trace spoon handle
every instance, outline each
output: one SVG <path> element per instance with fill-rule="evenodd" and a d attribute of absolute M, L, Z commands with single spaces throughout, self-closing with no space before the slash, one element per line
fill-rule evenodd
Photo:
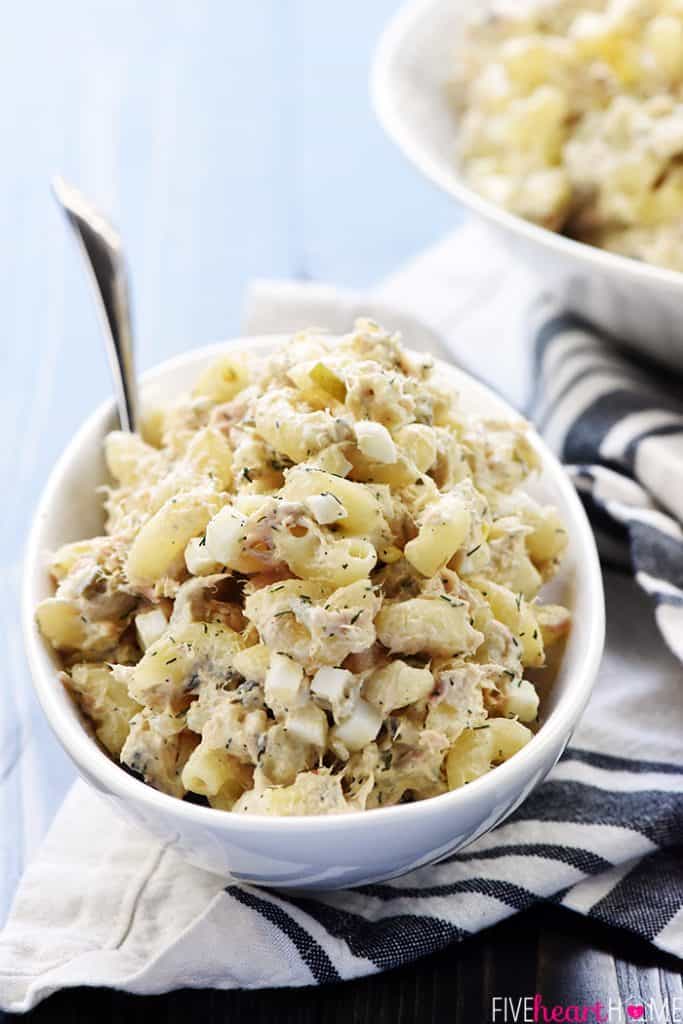
<path fill-rule="evenodd" d="M 137 386 L 134 368 L 132 323 L 127 271 L 119 235 L 109 222 L 96 211 L 79 192 L 60 177 L 56 177 L 52 183 L 54 193 L 80 243 L 91 277 L 103 322 L 109 360 L 113 376 L 121 430 L 136 431 L 138 422 Z"/>

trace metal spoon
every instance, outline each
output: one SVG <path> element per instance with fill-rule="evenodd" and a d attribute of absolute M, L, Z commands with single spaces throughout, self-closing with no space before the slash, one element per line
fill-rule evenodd
<path fill-rule="evenodd" d="M 113 376 L 121 430 L 136 431 L 138 423 L 138 404 L 137 383 L 134 370 L 132 321 L 127 272 L 120 237 L 112 226 L 79 192 L 60 177 L 55 177 L 52 183 L 53 191 L 80 243 L 93 284 L 104 327 L 108 356 Z"/>

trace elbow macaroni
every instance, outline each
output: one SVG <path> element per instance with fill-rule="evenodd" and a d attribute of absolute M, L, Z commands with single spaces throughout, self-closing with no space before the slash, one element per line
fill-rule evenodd
<path fill-rule="evenodd" d="M 467 418 L 435 382 L 430 361 L 402 350 L 397 339 L 370 321 L 359 321 L 351 335 L 335 341 L 306 331 L 268 359 L 223 355 L 201 374 L 190 396 L 150 416 L 146 439 L 114 431 L 106 441 L 106 459 L 113 482 L 106 495 L 106 535 L 63 546 L 52 559 L 56 592 L 36 609 L 39 627 L 63 660 L 63 677 L 108 752 L 151 785 L 177 798 L 192 792 L 218 810 L 266 814 L 338 813 L 428 797 L 467 784 L 510 757 L 531 738 L 540 702 L 525 669 L 543 667 L 546 647 L 562 639 L 570 625 L 566 608 L 537 603 L 538 588 L 555 573 L 567 539 L 555 509 L 538 506 L 521 488 L 537 462 L 522 425 Z"/>

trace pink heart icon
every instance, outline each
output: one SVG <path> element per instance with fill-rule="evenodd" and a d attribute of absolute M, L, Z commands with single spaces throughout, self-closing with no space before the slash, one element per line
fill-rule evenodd
<path fill-rule="evenodd" d="M 628 1005 L 626 1008 L 629 1017 L 633 1020 L 641 1020 L 644 1016 L 644 1005 Z"/>

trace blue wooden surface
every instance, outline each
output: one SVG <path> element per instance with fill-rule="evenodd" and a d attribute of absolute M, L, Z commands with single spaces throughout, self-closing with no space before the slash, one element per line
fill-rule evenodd
<path fill-rule="evenodd" d="M 109 379 L 94 309 L 78 256 L 49 192 L 50 177 L 58 171 L 79 186 L 111 215 L 124 234 L 134 283 L 141 369 L 183 349 L 238 332 L 244 287 L 253 276 L 299 277 L 361 287 L 372 283 L 450 227 L 457 216 L 451 203 L 419 178 L 382 135 L 369 106 L 367 80 L 372 49 L 397 0 L 347 0 L 342 4 L 300 0 L 73 0 L 28 0 L 5 9 L 0 44 L 0 123 L 4 132 L 0 168 L 0 308 L 2 317 L 0 431 L 4 487 L 0 603 L 3 631 L 0 718 L 0 922 L 4 918 L 24 860 L 34 851 L 73 774 L 35 705 L 23 655 L 18 612 L 22 548 L 33 508 L 52 463 L 86 413 L 110 392 Z"/>

